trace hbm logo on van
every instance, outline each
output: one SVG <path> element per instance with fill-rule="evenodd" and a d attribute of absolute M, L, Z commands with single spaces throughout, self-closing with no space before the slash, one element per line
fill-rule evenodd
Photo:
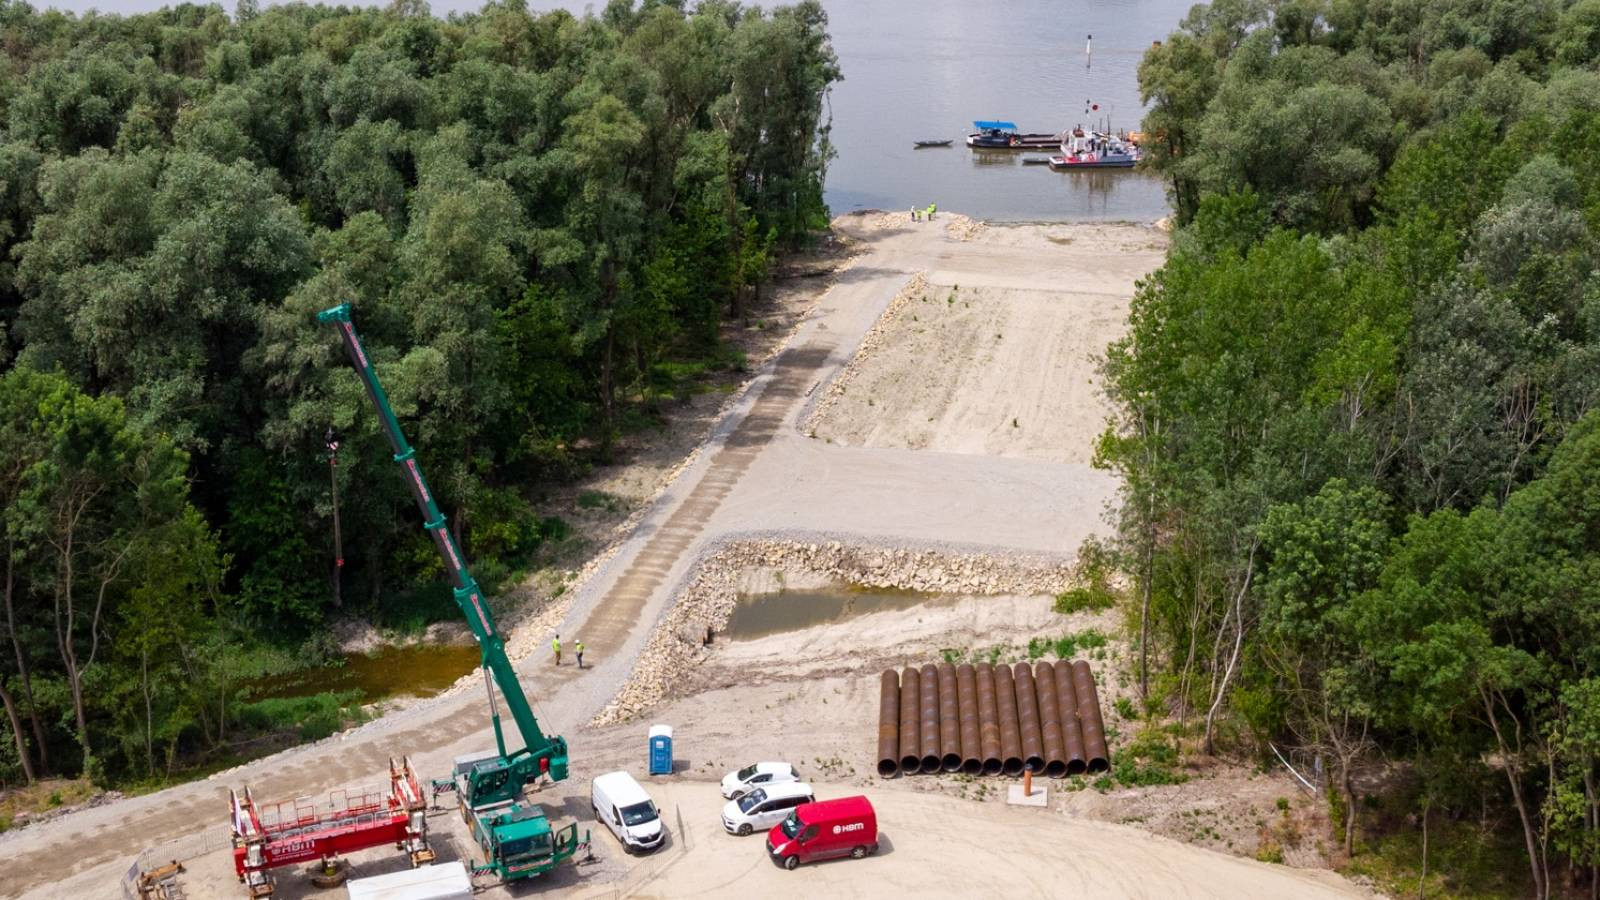
<path fill-rule="evenodd" d="M 837 825 L 833 826 L 833 833 L 838 834 L 845 832 L 859 831 L 864 829 L 864 823 L 858 823 L 860 822 L 841 826 Z"/>

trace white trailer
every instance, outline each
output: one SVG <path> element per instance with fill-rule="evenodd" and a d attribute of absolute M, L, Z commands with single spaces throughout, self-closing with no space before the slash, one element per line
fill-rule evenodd
<path fill-rule="evenodd" d="M 471 900 L 473 895 L 470 877 L 463 863 L 458 861 L 433 865 L 348 881 L 347 888 L 349 900 Z"/>

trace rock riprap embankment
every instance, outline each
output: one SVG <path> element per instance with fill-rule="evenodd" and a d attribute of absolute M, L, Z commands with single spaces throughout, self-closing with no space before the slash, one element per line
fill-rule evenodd
<path fill-rule="evenodd" d="M 772 540 L 750 540 L 723 544 L 707 555 L 648 642 L 628 681 L 614 698 L 592 721 L 602 726 L 634 718 L 667 696 L 675 682 L 710 654 L 704 638 L 724 627 L 738 602 L 740 585 L 751 570 L 773 571 L 802 578 L 882 588 L 983 596 L 988 595 L 1058 593 L 1078 580 L 1076 563 L 1060 557 L 863 546 L 834 541 L 803 543 Z"/>

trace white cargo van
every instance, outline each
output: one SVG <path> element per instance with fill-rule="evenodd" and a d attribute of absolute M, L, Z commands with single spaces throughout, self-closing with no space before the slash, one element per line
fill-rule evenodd
<path fill-rule="evenodd" d="M 663 845 L 664 830 L 658 809 L 646 792 L 631 775 L 623 770 L 594 777 L 592 784 L 592 805 L 597 821 L 604 823 L 629 851 L 650 852 Z"/>
<path fill-rule="evenodd" d="M 814 796 L 811 786 L 800 782 L 782 782 L 762 787 L 758 787 L 725 805 L 722 815 L 722 824 L 729 833 L 747 835 L 755 831 L 765 832 L 785 819 L 794 808 L 800 805 L 813 802 Z"/>

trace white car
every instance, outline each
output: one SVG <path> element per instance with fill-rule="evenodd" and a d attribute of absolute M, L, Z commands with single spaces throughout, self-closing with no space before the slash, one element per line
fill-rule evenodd
<path fill-rule="evenodd" d="M 800 777 L 790 764 L 779 762 L 759 762 L 730 773 L 721 780 L 722 795 L 728 799 L 737 799 L 754 788 L 773 784 L 798 781 Z"/>
<path fill-rule="evenodd" d="M 595 777 L 592 783 L 592 807 L 597 819 L 609 828 L 629 851 L 650 852 L 663 845 L 664 831 L 658 809 L 645 791 L 631 775 L 622 770 Z"/>
<path fill-rule="evenodd" d="M 802 782 L 782 782 L 763 787 L 755 787 L 741 797 L 726 804 L 722 814 L 722 824 L 729 833 L 744 836 L 756 831 L 767 831 L 785 819 L 797 806 L 814 802 L 814 794 L 810 786 Z"/>

